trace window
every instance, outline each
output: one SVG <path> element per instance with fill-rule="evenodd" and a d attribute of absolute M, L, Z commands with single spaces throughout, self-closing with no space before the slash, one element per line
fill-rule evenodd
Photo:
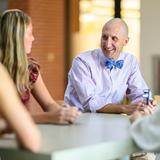
<path fill-rule="evenodd" d="M 72 57 L 73 57 L 80 52 L 93 49 L 98 48 L 100 47 L 100 43 L 101 31 L 103 26 L 105 22 L 114 17 L 114 6 L 115 0 L 79 0 L 79 6 L 80 10 L 79 17 L 79 32 L 73 33 L 72 38 Z M 121 17 L 125 20 L 129 27 L 129 34 L 130 40 L 128 44 L 124 49 L 125 50 L 130 52 L 136 56 L 138 60 L 139 59 L 140 41 L 140 1 L 138 0 L 121 0 Z"/>
<path fill-rule="evenodd" d="M 125 20 L 128 25 L 129 29 L 129 34 L 130 40 L 128 44 L 125 48 L 125 50 L 130 52 L 136 56 L 139 61 L 140 55 L 140 1 L 138 0 L 121 0 L 121 15 L 124 20 Z"/>

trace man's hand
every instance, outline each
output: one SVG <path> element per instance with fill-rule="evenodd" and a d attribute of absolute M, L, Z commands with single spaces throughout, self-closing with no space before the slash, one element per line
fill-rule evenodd
<path fill-rule="evenodd" d="M 153 113 L 155 111 L 157 102 L 155 100 L 151 100 L 153 101 L 150 101 L 148 105 L 146 105 L 142 102 L 136 103 L 138 104 L 134 104 L 126 105 L 122 106 L 122 109 L 123 113 L 127 114 L 128 115 L 129 115 L 135 112 L 135 111 L 139 111 L 146 112 L 146 109 L 149 110 L 149 113 Z"/>
<path fill-rule="evenodd" d="M 133 122 L 137 119 L 143 116 L 145 116 L 151 114 L 155 111 L 157 102 L 154 100 L 152 101 L 150 101 L 149 104 L 150 105 L 146 105 L 141 102 L 138 104 L 140 107 L 137 111 L 133 112 L 129 117 L 130 121 Z"/>

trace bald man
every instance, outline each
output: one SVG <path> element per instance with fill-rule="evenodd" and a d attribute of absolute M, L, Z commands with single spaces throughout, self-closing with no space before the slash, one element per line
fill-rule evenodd
<path fill-rule="evenodd" d="M 70 105 L 77 106 L 80 110 L 84 112 L 88 111 L 92 112 L 115 113 L 121 113 L 130 114 L 139 109 L 139 110 L 143 109 L 138 102 L 142 100 L 143 90 L 148 88 L 141 74 L 136 58 L 132 54 L 122 51 L 123 47 L 126 46 L 129 40 L 128 35 L 128 29 L 127 25 L 123 20 L 118 18 L 115 18 L 110 20 L 103 26 L 101 38 L 101 48 L 85 52 L 77 56 L 73 61 L 73 63 L 68 75 L 68 84 L 66 90 L 64 99 L 66 103 Z M 128 105 L 122 105 L 122 101 L 126 95 L 130 99 L 132 103 Z"/>

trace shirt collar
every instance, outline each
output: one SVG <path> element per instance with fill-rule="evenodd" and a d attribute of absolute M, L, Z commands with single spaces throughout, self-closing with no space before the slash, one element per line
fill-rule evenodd
<path fill-rule="evenodd" d="M 101 48 L 100 49 L 99 55 L 100 57 L 100 61 L 103 66 L 105 66 L 104 63 L 107 59 L 110 59 L 106 57 L 103 52 Z M 115 61 L 120 60 L 124 60 L 124 52 L 121 52 L 118 59 Z"/>

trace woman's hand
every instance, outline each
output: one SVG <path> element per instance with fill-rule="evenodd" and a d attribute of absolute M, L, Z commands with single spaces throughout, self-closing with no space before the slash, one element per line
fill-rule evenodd
<path fill-rule="evenodd" d="M 46 113 L 50 114 L 49 115 L 49 121 L 53 123 L 62 124 L 67 124 L 74 123 L 79 116 L 80 116 L 81 112 L 80 113 L 76 107 L 71 107 L 67 105 L 63 106 L 65 107 L 58 107 L 52 111 Z"/>

